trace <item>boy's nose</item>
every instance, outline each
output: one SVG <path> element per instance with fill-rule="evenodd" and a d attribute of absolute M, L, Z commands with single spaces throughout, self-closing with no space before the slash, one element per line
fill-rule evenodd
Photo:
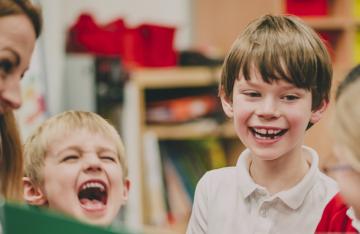
<path fill-rule="evenodd" d="M 280 115 L 277 105 L 276 99 L 275 101 L 274 98 L 270 97 L 268 97 L 263 100 L 263 102 L 258 107 L 256 111 L 256 113 L 259 117 L 267 119 L 276 118 L 278 118 Z"/>
<path fill-rule="evenodd" d="M 95 157 L 95 155 L 93 156 L 88 156 L 88 157 L 85 162 L 84 166 L 84 170 L 88 172 L 95 172 L 102 171 L 103 169 L 101 161 L 98 157 L 97 154 Z"/>

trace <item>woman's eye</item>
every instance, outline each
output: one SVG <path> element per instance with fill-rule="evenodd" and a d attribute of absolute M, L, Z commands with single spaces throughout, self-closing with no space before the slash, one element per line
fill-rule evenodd
<path fill-rule="evenodd" d="M 285 95 L 283 98 L 284 100 L 289 101 L 293 101 L 299 99 L 299 97 L 295 95 Z"/>
<path fill-rule="evenodd" d="M 0 62 L 0 71 L 4 73 L 10 73 L 13 68 L 13 63 L 11 61 L 7 60 L 3 60 L 1 61 Z"/>

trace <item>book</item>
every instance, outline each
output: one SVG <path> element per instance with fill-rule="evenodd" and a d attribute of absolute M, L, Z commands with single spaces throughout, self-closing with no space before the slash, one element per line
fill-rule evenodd
<path fill-rule="evenodd" d="M 110 229 L 83 223 L 69 217 L 64 216 L 46 209 L 24 205 L 4 202 L 5 201 L 0 201 L 0 212 L 1 228 L 0 233 L 5 234 L 55 234 L 130 234 L 134 233 L 125 229 L 115 231 Z"/>
<path fill-rule="evenodd" d="M 161 226 L 167 223 L 167 211 L 164 196 L 164 186 L 163 181 L 161 159 L 159 145 L 157 137 L 152 131 L 145 132 L 143 137 L 144 145 L 144 160 L 145 188 L 147 195 L 147 200 L 148 206 L 147 213 L 148 221 L 153 225 Z"/>

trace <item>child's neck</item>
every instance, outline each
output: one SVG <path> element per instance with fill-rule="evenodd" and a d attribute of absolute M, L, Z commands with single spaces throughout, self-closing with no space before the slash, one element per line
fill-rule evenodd
<path fill-rule="evenodd" d="M 250 162 L 249 171 L 250 175 L 255 182 L 256 183 L 264 187 L 272 194 L 277 193 L 281 191 L 287 190 L 296 185 L 306 174 L 310 168 L 310 164 L 307 159 L 310 156 L 305 154 L 301 149 L 288 155 L 284 155 L 276 160 L 260 160 L 253 156 Z"/>

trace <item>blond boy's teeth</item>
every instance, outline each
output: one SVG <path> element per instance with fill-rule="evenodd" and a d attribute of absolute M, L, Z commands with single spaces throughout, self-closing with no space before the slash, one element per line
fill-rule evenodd
<path fill-rule="evenodd" d="M 81 187 L 81 191 L 82 190 L 89 188 L 98 188 L 102 191 L 105 191 L 105 188 L 103 184 L 96 182 L 88 182 L 90 183 L 86 183 Z"/>

